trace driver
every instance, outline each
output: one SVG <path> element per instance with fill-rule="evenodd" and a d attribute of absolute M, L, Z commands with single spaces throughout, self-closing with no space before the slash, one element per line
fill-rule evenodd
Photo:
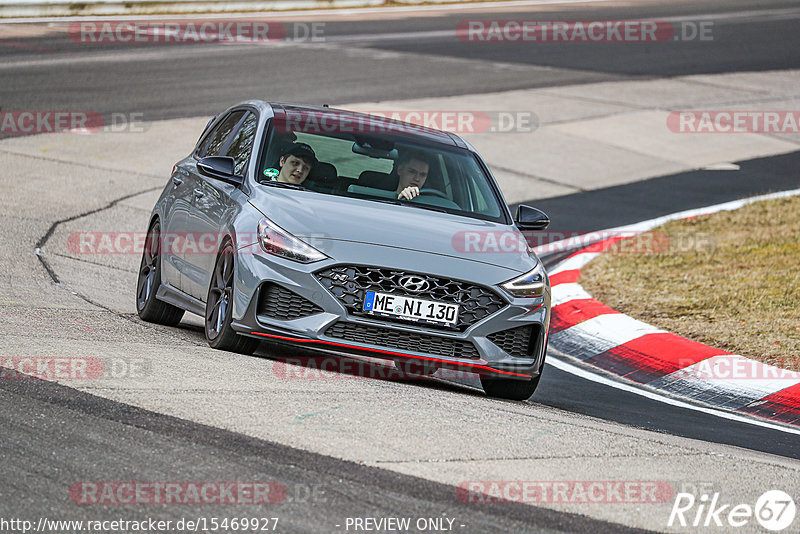
<path fill-rule="evenodd" d="M 398 186 L 396 192 L 399 199 L 411 200 L 420 194 L 420 189 L 424 184 L 427 178 L 430 167 L 430 157 L 419 151 L 408 151 L 401 154 L 398 160 L 396 173 L 398 177 Z"/>
<path fill-rule="evenodd" d="M 279 182 L 294 184 L 299 185 L 307 178 L 311 170 L 318 161 L 313 150 L 308 144 L 302 143 L 292 143 L 287 149 L 281 157 L 279 161 L 279 165 L 280 169 L 277 173 L 275 180 Z"/>

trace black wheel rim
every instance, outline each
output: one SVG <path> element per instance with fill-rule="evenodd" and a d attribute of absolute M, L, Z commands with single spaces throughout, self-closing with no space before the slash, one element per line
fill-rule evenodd
<path fill-rule="evenodd" d="M 138 310 L 142 310 L 149 300 L 154 289 L 156 275 L 159 257 L 159 247 L 160 241 L 159 237 L 160 229 L 158 223 L 151 228 L 146 238 L 138 279 L 137 298 L 137 304 Z"/>
<path fill-rule="evenodd" d="M 233 279 L 233 251 L 230 245 L 226 245 L 216 262 L 212 277 L 205 318 L 207 336 L 211 340 L 216 339 L 222 331 L 228 312 L 232 295 Z"/>

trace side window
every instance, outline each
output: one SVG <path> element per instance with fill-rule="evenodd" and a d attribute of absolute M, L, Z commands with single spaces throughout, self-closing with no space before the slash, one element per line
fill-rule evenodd
<path fill-rule="evenodd" d="M 258 119 L 254 113 L 248 112 L 247 116 L 244 120 L 241 127 L 233 139 L 225 155 L 232 157 L 235 161 L 234 172 L 239 175 L 243 173 L 250 156 L 254 141 Z"/>
<path fill-rule="evenodd" d="M 198 152 L 198 157 L 215 156 L 220 155 L 220 151 L 224 148 L 229 137 L 246 112 L 243 110 L 239 111 L 235 111 L 222 120 L 220 124 L 216 126 L 203 143 Z"/>

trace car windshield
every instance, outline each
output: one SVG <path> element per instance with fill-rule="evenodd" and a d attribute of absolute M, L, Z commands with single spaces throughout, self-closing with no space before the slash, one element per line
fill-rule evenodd
<path fill-rule="evenodd" d="M 311 112 L 302 114 L 303 118 L 313 117 L 313 122 L 290 119 L 273 119 L 268 125 L 267 145 L 262 155 L 257 177 L 259 182 L 266 185 L 274 185 L 280 172 L 282 157 L 300 144 L 308 145 L 314 151 L 317 161 L 301 184 L 303 188 L 323 194 L 343 196 L 371 201 L 398 203 L 415 207 L 497 222 L 506 222 L 502 202 L 474 155 L 469 150 L 426 142 L 422 136 L 396 135 L 398 128 L 408 131 L 414 128 L 400 123 L 385 123 L 385 129 L 370 122 L 369 132 L 363 127 L 339 128 L 331 127 L 330 117 L 340 122 L 344 116 L 352 124 L 352 116 L 335 114 L 332 110 L 325 128 L 319 113 Z M 411 200 L 397 199 L 400 183 L 419 185 L 419 195 Z"/>

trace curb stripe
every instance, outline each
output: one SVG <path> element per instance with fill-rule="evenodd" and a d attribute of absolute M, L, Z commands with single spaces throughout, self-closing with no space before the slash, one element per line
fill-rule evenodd
<path fill-rule="evenodd" d="M 796 425 L 800 425 L 800 384 L 798 384 L 768 396 L 760 401 L 744 407 L 740 411 L 768 419 Z"/>
<path fill-rule="evenodd" d="M 699 361 L 718 355 L 727 353 L 700 343 L 686 339 L 672 333 L 648 334 L 585 360 L 592 365 L 639 383 L 648 383 L 679 371 Z"/>
<path fill-rule="evenodd" d="M 564 283 L 551 288 L 551 306 L 554 308 L 559 305 L 577 299 L 588 300 L 592 300 L 591 295 L 587 292 L 577 283 Z"/>
<path fill-rule="evenodd" d="M 800 374 L 784 370 L 736 355 L 725 354 L 712 357 L 679 370 L 650 385 L 669 391 L 676 390 L 688 391 L 693 395 L 704 395 L 697 390 L 702 389 L 725 391 L 730 398 L 720 405 L 724 407 L 739 409 L 792 386 L 800 384 Z"/>
<path fill-rule="evenodd" d="M 800 374 L 760 363 L 662 330 L 627 316 L 592 298 L 579 283 L 580 269 L 616 243 L 670 221 L 736 209 L 756 201 L 800 195 L 798 189 L 734 201 L 704 208 L 689 210 L 630 225 L 593 233 L 537 247 L 537 253 L 580 241 L 584 246 L 555 267 L 550 274 L 552 288 L 550 342 L 553 348 L 577 360 L 637 383 L 676 395 L 722 408 L 737 411 L 782 423 L 800 425 Z M 605 240 L 599 237 L 613 235 Z"/>
<path fill-rule="evenodd" d="M 601 315 L 618 314 L 619 312 L 596 300 L 592 299 L 575 299 L 553 307 L 551 314 L 550 333 L 559 332 L 593 318 Z"/>
<path fill-rule="evenodd" d="M 774 385 L 767 383 L 755 383 L 749 380 L 709 380 L 689 378 L 658 380 L 647 385 L 664 391 L 723 408 L 738 410 L 775 392 Z"/>
<path fill-rule="evenodd" d="M 754 419 L 750 415 L 739 412 L 728 411 L 690 403 L 671 396 L 666 396 L 655 390 L 619 380 L 612 379 L 605 375 L 593 372 L 569 362 L 567 355 L 560 355 L 564 357 L 550 357 L 548 363 L 556 368 L 584 379 L 659 402 L 680 408 L 702 413 L 725 419 L 795 435 L 800 435 L 800 428 L 783 426 L 777 422 L 773 422 L 762 419 Z"/>
<path fill-rule="evenodd" d="M 572 269 L 570 270 L 566 270 L 553 274 L 548 273 L 551 285 L 551 289 L 554 286 L 566 283 L 576 283 L 580 276 L 580 270 L 576 269 Z"/>
<path fill-rule="evenodd" d="M 649 333 L 656 333 L 664 331 L 620 313 L 597 316 L 560 332 L 550 334 L 550 343 L 554 343 L 559 350 L 572 354 L 579 354 L 578 359 L 587 359 L 615 347 L 622 345 Z"/>
<path fill-rule="evenodd" d="M 596 257 L 599 256 L 599 253 L 588 253 L 579 252 L 570 256 L 550 272 L 551 276 L 565 271 L 574 270 L 579 270 Z"/>

